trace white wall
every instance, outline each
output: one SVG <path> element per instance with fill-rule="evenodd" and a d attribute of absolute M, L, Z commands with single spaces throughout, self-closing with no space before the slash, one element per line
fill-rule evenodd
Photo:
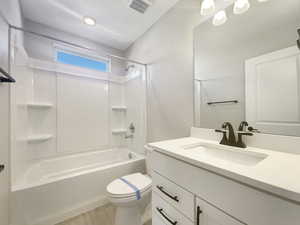
<path fill-rule="evenodd" d="M 0 111 L 1 124 L 0 129 L 0 164 L 5 164 L 6 168 L 0 175 L 0 219 L 1 217 L 0 224 L 3 225 L 8 225 L 8 215 L 9 181 L 9 122 L 9 88 L 7 84 L 0 84 L 0 100 L 1 104 Z M 1 59 L 0 66 L 7 69 L 7 27 L 1 17 L 0 20 L 0 36 L 1 50 L 0 48 Z"/>
<path fill-rule="evenodd" d="M 131 46 L 127 51 L 127 57 L 133 59 L 149 64 L 150 76 L 150 82 L 148 94 L 148 141 L 154 141 L 185 136 L 189 135 L 189 130 L 193 123 L 193 28 L 200 18 L 199 11 L 199 0 L 181 0 L 148 31 Z"/>
<path fill-rule="evenodd" d="M 127 140 L 127 146 L 135 152 L 144 153 L 144 146 L 146 143 L 146 113 L 145 115 L 146 107 L 146 93 L 145 86 L 146 88 L 145 79 L 145 75 L 143 66 L 139 66 L 141 73 L 141 75 L 129 81 L 124 84 L 124 92 L 125 104 L 127 108 L 126 115 L 125 127 L 128 128 L 132 122 L 134 124 L 135 130 L 133 138 Z"/>
<path fill-rule="evenodd" d="M 0 174 L 0 225 L 9 225 L 9 197 L 10 185 L 9 178 L 10 174 L 9 147 L 9 97 L 9 84 L 0 84 L 0 100 L 1 104 L 0 111 L 1 124 L 0 129 L 0 164 L 4 163 L 6 166 L 6 170 Z M 19 3 L 17 0 L 11 0 L 9 1 L 0 1 L 0 14 L 6 19 L 0 18 L 0 66 L 7 70 L 8 68 L 8 26 L 4 21 L 6 20 L 10 23 L 17 26 L 22 26 L 22 22 Z"/>
<path fill-rule="evenodd" d="M 102 44 L 98 43 L 79 37 L 73 35 L 60 30 L 54 29 L 50 27 L 34 22 L 25 19 L 24 24 L 25 29 L 56 38 L 79 45 L 87 47 L 95 51 L 88 52 L 92 54 L 96 54 L 103 56 L 110 54 L 120 56 L 124 56 L 124 52 L 120 50 L 106 46 Z M 29 57 L 31 57 L 43 60 L 53 60 L 54 56 L 54 44 L 58 44 L 62 45 L 62 43 L 34 35 L 25 33 L 24 44 Z M 119 75 L 124 75 L 125 64 L 124 61 L 120 61 L 113 58 L 111 63 L 113 68 L 112 72 Z"/>

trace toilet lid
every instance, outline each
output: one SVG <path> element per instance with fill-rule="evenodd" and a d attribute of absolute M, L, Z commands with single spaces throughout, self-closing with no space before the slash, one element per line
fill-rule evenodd
<path fill-rule="evenodd" d="M 136 174 L 132 174 L 124 176 L 111 182 L 107 187 L 107 192 L 111 195 L 115 197 L 128 197 L 136 195 L 140 195 L 143 192 L 147 190 L 151 187 L 152 181 L 149 177 L 140 173 L 134 173 Z"/>

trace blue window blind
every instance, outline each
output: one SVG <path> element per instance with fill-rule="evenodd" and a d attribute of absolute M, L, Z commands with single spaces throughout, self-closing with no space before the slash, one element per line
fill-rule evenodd
<path fill-rule="evenodd" d="M 85 68 L 102 71 L 103 72 L 108 72 L 108 62 L 104 61 L 99 61 L 84 57 L 61 51 L 58 51 L 57 54 L 57 61 L 61 63 L 72 65 Z"/>

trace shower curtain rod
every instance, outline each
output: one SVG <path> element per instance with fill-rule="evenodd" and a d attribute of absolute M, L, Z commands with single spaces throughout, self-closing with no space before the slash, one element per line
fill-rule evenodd
<path fill-rule="evenodd" d="M 97 53 L 97 50 L 84 46 L 80 45 L 70 42 L 53 37 L 48 35 L 42 34 L 19 27 L 9 24 L 8 23 L 10 31 L 12 29 L 18 30 L 23 32 L 32 34 L 38 36 L 42 37 L 56 41 L 61 42 L 68 45 L 72 45 L 72 46 L 88 50 L 92 51 L 96 51 Z M 106 53 L 104 53 L 105 56 L 117 59 L 134 63 L 139 64 L 145 66 L 147 66 L 148 65 L 137 61 L 128 59 L 124 57 L 119 56 Z"/>

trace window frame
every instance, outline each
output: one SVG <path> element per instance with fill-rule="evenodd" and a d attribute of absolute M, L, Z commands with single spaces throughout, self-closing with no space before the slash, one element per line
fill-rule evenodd
<path fill-rule="evenodd" d="M 75 47 L 71 47 L 63 45 L 54 44 L 54 49 L 53 58 L 56 63 L 60 63 L 61 64 L 84 69 L 91 70 L 104 73 L 111 73 L 111 59 L 107 57 L 104 57 L 93 52 L 89 50 L 85 50 L 80 48 Z M 103 71 L 86 67 L 79 66 L 71 64 L 69 64 L 61 62 L 58 61 L 58 53 L 60 52 L 64 52 L 62 53 L 70 54 L 92 60 L 101 62 L 106 63 L 107 67 L 107 71 Z"/>

